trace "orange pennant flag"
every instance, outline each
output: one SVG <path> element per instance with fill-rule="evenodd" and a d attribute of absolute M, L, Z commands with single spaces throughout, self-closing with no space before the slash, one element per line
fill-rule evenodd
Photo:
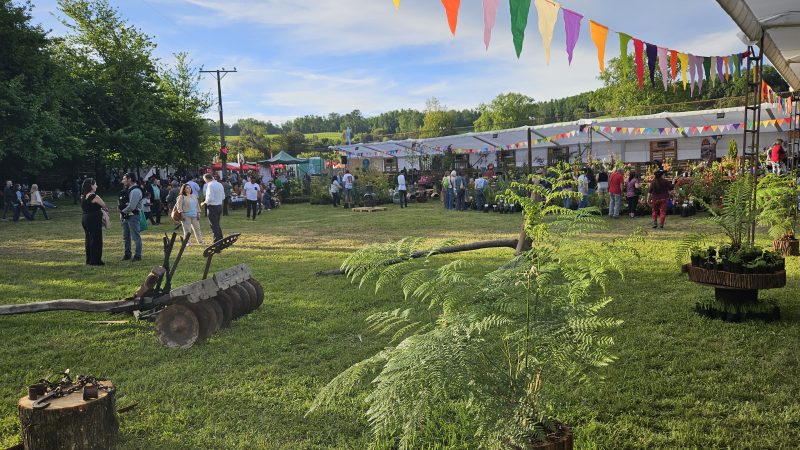
<path fill-rule="evenodd" d="M 600 71 L 604 72 L 604 56 L 606 43 L 608 32 L 608 27 L 590 20 L 590 34 L 597 48 L 598 59 Z"/>
<path fill-rule="evenodd" d="M 394 2 L 394 4 L 397 10 L 398 8 L 399 10 L 400 0 L 393 0 Z"/>
<path fill-rule="evenodd" d="M 442 3 L 445 8 L 448 22 L 451 31 L 454 36 L 456 32 L 459 8 L 460 6 L 460 0 L 442 0 Z"/>

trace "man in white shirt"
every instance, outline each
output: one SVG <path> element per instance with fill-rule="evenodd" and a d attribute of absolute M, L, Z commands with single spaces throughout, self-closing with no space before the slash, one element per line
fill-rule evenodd
<path fill-rule="evenodd" d="M 255 178 L 251 177 L 249 181 L 245 183 L 243 188 L 245 196 L 246 208 L 247 210 L 246 215 L 247 219 L 250 219 L 252 209 L 252 220 L 255 221 L 258 213 L 258 195 L 260 191 L 260 186 L 255 182 Z"/>
<path fill-rule="evenodd" d="M 225 197 L 224 187 L 209 173 L 203 176 L 205 183 L 205 191 L 204 200 L 201 205 L 206 207 L 208 218 L 214 237 L 214 242 L 221 240 L 223 235 L 220 225 L 220 221 L 222 213 L 222 207 Z"/>
<path fill-rule="evenodd" d="M 579 203 L 578 208 L 585 208 L 589 206 L 589 179 L 587 175 L 588 171 L 588 168 L 583 168 L 583 173 L 579 176 L 578 181 L 578 190 L 582 197 Z"/>
<path fill-rule="evenodd" d="M 401 209 L 407 207 L 407 188 L 405 176 L 406 172 L 405 168 L 397 175 L 398 191 Z"/>
<path fill-rule="evenodd" d="M 353 207 L 353 197 L 354 177 L 347 168 L 343 177 L 344 191 L 344 208 L 348 209 Z"/>

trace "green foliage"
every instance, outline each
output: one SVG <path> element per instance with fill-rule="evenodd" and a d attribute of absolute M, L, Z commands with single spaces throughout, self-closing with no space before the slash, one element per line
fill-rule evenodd
<path fill-rule="evenodd" d="M 511 92 L 507 94 L 501 94 L 495 97 L 489 105 L 482 104 L 479 106 L 480 116 L 474 123 L 474 127 L 475 131 L 484 131 L 515 127 L 529 124 L 534 120 L 537 109 L 533 98 L 526 95 Z"/>
<path fill-rule="evenodd" d="M 443 405 L 462 404 L 474 422 L 480 442 L 488 447 L 519 446 L 542 439 L 544 428 L 554 412 L 542 388 L 544 384 L 582 382 L 595 378 L 614 358 L 610 351 L 614 340 L 606 333 L 621 322 L 600 314 L 611 300 L 605 293 L 613 274 L 621 274 L 622 263 L 618 258 L 628 243 L 610 243 L 601 251 L 589 257 L 562 248 L 560 236 L 598 225 L 598 219 L 583 210 L 574 212 L 557 205 L 566 194 L 535 183 L 513 183 L 502 198 L 523 204 L 527 233 L 535 243 L 533 249 L 482 275 L 471 274 L 471 265 L 461 259 L 437 265 L 432 256 L 440 246 L 453 244 L 447 241 L 429 249 L 425 260 L 411 258 L 423 251 L 421 238 L 406 238 L 397 242 L 369 246 L 350 255 L 341 265 L 349 278 L 361 287 L 374 285 L 376 293 L 387 289 L 402 292 L 405 300 L 402 307 L 370 316 L 367 320 L 371 331 L 390 337 L 391 344 L 373 356 L 357 363 L 332 380 L 319 394 L 308 412 L 340 402 L 357 391 L 366 390 L 367 416 L 376 442 L 396 436 L 400 448 L 415 448 L 420 431 L 432 427 Z M 554 168 L 555 189 L 565 186 L 563 168 Z M 533 201 L 516 190 L 531 192 L 544 201 Z"/>
<path fill-rule="evenodd" d="M 722 205 L 719 213 L 699 197 L 694 200 L 700 205 L 708 209 L 710 216 L 702 221 L 717 227 L 727 237 L 730 248 L 739 249 L 745 244 L 752 245 L 753 243 L 748 236 L 748 230 L 755 219 L 753 204 L 754 191 L 756 187 L 756 183 L 752 175 L 746 174 L 740 176 L 726 187 L 722 200 Z M 675 255 L 677 264 L 681 265 L 694 247 L 709 238 L 711 234 L 705 233 L 691 233 L 684 236 L 677 249 Z"/>
<path fill-rule="evenodd" d="M 53 41 L 47 38 L 45 30 L 31 24 L 31 14 L 32 4 L 17 6 L 9 0 L 1 0 L 0 5 L 0 60 L 0 153 L 0 171 L 10 176 L 22 173 L 35 174 L 52 166 L 60 158 L 65 162 L 83 155 L 82 140 L 78 131 L 82 126 L 78 94 L 74 85 L 53 51 Z"/>
<path fill-rule="evenodd" d="M 798 188 L 795 178 L 790 175 L 783 175 L 769 174 L 758 181 L 757 202 L 759 211 L 758 216 L 758 223 L 770 227 L 769 235 L 775 239 L 795 235 L 798 217 L 798 207 L 797 202 Z"/>
<path fill-rule="evenodd" d="M 446 106 L 442 105 L 436 97 L 426 100 L 426 109 L 421 130 L 420 138 L 428 138 L 455 134 L 456 122 L 456 116 L 454 110 L 447 110 Z"/>

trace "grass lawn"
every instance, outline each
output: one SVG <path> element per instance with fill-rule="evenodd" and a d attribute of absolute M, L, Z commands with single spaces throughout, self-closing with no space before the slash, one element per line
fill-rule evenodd
<path fill-rule="evenodd" d="M 223 218 L 223 231 L 244 233 L 237 245 L 214 259 L 213 271 L 246 261 L 266 289 L 264 306 L 189 350 L 163 349 L 148 322 L 101 326 L 91 321 L 126 318 L 104 314 L 58 312 L 0 318 L 0 448 L 20 442 L 15 403 L 32 381 L 64 369 L 106 377 L 118 385 L 118 406 L 139 405 L 121 417 L 121 448 L 365 448 L 370 434 L 358 398 L 340 408 L 303 417 L 316 391 L 344 368 L 383 347 L 387 340 L 364 331 L 363 319 L 372 312 L 399 307 L 403 301 L 396 293 L 359 290 L 342 277 L 315 277 L 315 271 L 337 267 L 347 253 L 368 243 L 389 241 L 410 235 L 469 241 L 516 237 L 521 215 L 446 212 L 435 202 L 379 213 L 357 214 L 325 206 L 290 205 L 262 214 L 256 222 L 245 222 L 243 209 Z M 800 309 L 797 296 L 800 259 L 787 260 L 788 285 L 785 289 L 762 292 L 762 297 L 777 300 L 784 316 L 781 322 L 732 324 L 703 319 L 692 312 L 695 301 L 713 297 L 713 290 L 689 283 L 674 264 L 674 247 L 696 220 L 670 217 L 665 230 L 653 230 L 642 245 L 643 259 L 630 261 L 626 278 L 610 291 L 616 299 L 607 310 L 625 323 L 614 332 L 618 361 L 606 370 L 606 380 L 592 385 L 555 387 L 562 419 L 576 427 L 577 449 L 795 448 L 800 440 Z M 160 236 L 172 227 L 164 224 L 144 232 L 144 263 L 123 263 L 119 223 L 105 234 L 105 267 L 85 267 L 79 211 L 70 204 L 51 211 L 52 220 L 29 223 L 0 222 L 0 305 L 63 298 L 109 300 L 127 297 L 161 258 Z M 603 240 L 626 235 L 649 220 L 613 220 L 608 230 L 581 237 L 574 243 L 589 252 Z M 204 262 L 200 246 L 190 246 L 182 261 L 174 286 L 200 278 Z M 468 258 L 481 270 L 497 266 L 511 255 L 511 249 L 493 249 L 440 258 Z M 462 418 L 462 426 L 443 427 L 439 448 L 470 448 L 469 421 Z M 206 221 L 202 231 L 211 235 Z"/>

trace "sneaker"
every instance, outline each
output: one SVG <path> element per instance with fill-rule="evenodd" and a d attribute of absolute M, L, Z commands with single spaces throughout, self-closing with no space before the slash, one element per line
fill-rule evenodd
<path fill-rule="evenodd" d="M 653 229 L 656 229 L 658 227 L 657 223 L 653 223 L 652 226 Z"/>
<path fill-rule="evenodd" d="M 131 255 L 126 255 L 121 259 L 122 261 L 129 260 L 131 259 Z"/>

